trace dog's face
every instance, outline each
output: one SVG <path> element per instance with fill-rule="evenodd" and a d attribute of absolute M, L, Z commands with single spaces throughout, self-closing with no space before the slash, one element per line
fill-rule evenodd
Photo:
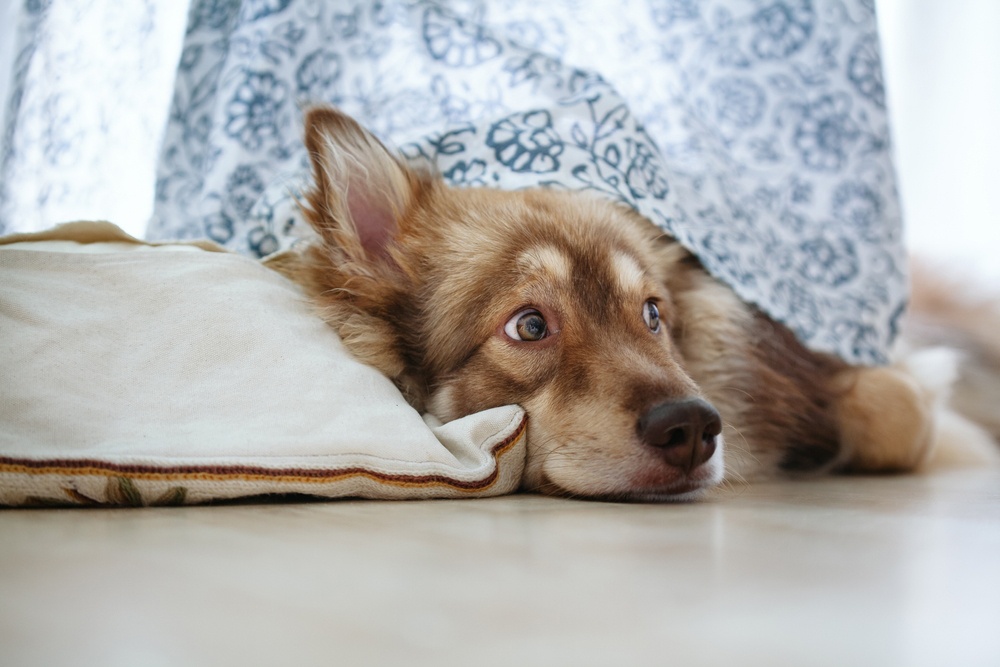
<path fill-rule="evenodd" d="M 721 471 L 719 415 L 699 397 L 698 388 L 683 370 L 670 336 L 675 310 L 650 250 L 655 242 L 621 209 L 584 196 L 541 191 L 512 193 L 443 190 L 439 192 L 463 217 L 458 225 L 448 225 L 444 233 L 452 238 L 454 252 L 430 253 L 439 269 L 431 272 L 425 291 L 425 327 L 420 335 L 434 364 L 429 409 L 446 421 L 494 406 L 517 403 L 529 414 L 528 455 L 525 483 L 530 488 L 595 496 L 657 498 L 692 492 L 718 481 Z"/>
<path fill-rule="evenodd" d="M 683 252 L 657 246 L 654 229 L 628 210 L 584 195 L 543 191 L 504 192 L 480 189 L 457 190 L 408 170 L 353 121 L 332 110 L 313 110 L 307 117 L 306 141 L 314 162 L 316 182 L 307 213 L 321 240 L 311 253 L 313 289 L 349 347 L 393 377 L 415 403 L 445 421 L 499 405 L 520 404 L 529 414 L 525 487 L 549 492 L 623 499 L 660 499 L 692 496 L 720 481 L 723 471 L 720 417 L 685 371 L 670 334 L 680 323 L 666 285 Z"/>

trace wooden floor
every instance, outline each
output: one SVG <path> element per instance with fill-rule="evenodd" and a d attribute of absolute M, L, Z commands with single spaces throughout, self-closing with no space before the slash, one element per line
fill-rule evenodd
<path fill-rule="evenodd" d="M 3 665 L 484 665 L 878 665 L 1000 665 L 1000 471 L 945 471 L 927 477 L 845 478 L 744 487 L 709 502 L 679 505 L 621 505 L 526 496 L 484 500 L 409 502 L 347 502 L 125 510 L 9 510 L 0 512 L 0 660 Z"/>

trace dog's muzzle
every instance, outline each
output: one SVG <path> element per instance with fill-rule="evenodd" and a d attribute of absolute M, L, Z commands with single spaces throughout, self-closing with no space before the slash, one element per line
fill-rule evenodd
<path fill-rule="evenodd" d="M 712 405 L 699 397 L 658 403 L 641 416 L 637 423 L 638 436 L 643 443 L 657 451 L 666 462 L 687 474 L 709 460 L 716 451 L 716 439 L 722 429 L 721 417 Z"/>

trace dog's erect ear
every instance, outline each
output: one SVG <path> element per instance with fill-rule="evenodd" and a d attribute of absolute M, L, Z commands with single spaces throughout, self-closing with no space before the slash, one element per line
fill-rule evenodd
<path fill-rule="evenodd" d="M 391 154 L 381 142 L 351 118 L 333 108 L 321 107 L 308 110 L 305 117 L 305 144 L 312 162 L 315 188 L 308 198 L 312 212 L 309 220 L 327 244 L 337 248 L 356 262 L 385 259 L 387 247 L 397 230 L 398 222 L 413 202 L 418 180 L 416 175 Z"/>

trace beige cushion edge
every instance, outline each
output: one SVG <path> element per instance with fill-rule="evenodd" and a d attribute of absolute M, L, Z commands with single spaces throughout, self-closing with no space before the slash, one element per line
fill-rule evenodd
<path fill-rule="evenodd" d="M 517 490 L 523 472 L 527 418 L 523 410 L 514 406 L 504 406 L 512 409 L 511 419 L 481 444 L 481 450 L 489 455 L 489 461 L 474 476 L 405 470 L 391 471 L 357 467 L 284 469 L 274 466 L 257 465 L 253 458 L 240 465 L 201 465 L 187 461 L 173 461 L 171 465 L 125 465 L 108 460 L 35 460 L 0 457 L 0 506 L 152 506 L 193 504 L 269 494 L 302 494 L 323 498 L 411 499 L 484 497 L 508 494 Z"/>

